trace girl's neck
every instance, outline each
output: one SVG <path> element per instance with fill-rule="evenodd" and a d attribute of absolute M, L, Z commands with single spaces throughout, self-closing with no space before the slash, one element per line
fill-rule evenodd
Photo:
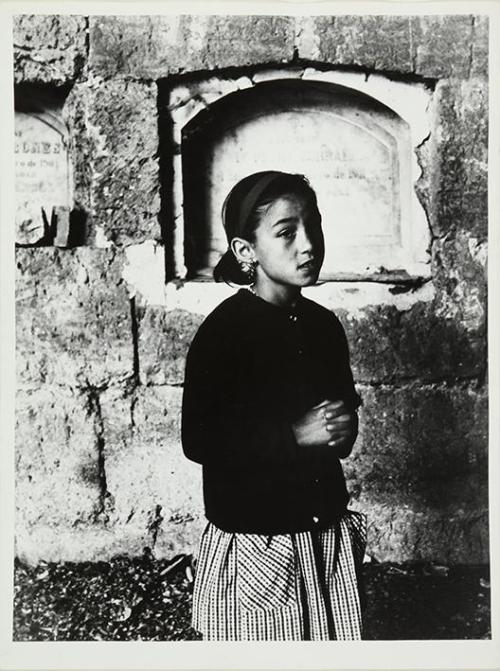
<path fill-rule="evenodd" d="M 257 281 L 251 287 L 252 293 L 271 303 L 281 307 L 294 307 L 301 294 L 301 291 L 300 287 L 284 286 L 283 285 L 270 287 L 265 283 L 261 283 Z"/>

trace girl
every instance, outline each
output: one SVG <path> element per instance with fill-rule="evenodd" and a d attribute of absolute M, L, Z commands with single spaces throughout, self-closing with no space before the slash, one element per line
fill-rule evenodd
<path fill-rule="evenodd" d="M 214 270 L 214 279 L 247 286 L 220 304 L 206 319 L 195 336 L 187 358 L 182 414 L 182 437 L 185 456 L 203 465 L 204 504 L 208 524 L 202 536 L 193 596 L 193 626 L 209 640 L 301 640 L 360 639 L 361 625 L 358 572 L 364 552 L 364 516 L 346 510 L 348 497 L 340 459 L 349 456 L 357 435 L 359 397 L 354 389 L 345 334 L 334 313 L 301 296 L 301 288 L 316 283 L 324 257 L 324 242 L 315 193 L 304 176 L 266 170 L 244 178 L 228 193 L 222 212 L 229 248 Z"/>

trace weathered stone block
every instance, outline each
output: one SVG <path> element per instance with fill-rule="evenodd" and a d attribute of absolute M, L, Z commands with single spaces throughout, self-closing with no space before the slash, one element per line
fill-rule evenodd
<path fill-rule="evenodd" d="M 284 16 L 258 15 L 220 16 L 214 15 L 209 17 L 207 28 L 207 41 L 201 51 L 201 58 L 206 67 L 215 68 L 234 66 L 242 66 L 263 63 L 279 63 L 289 61 L 293 58 L 295 29 L 293 17 Z"/>
<path fill-rule="evenodd" d="M 103 437 L 104 441 L 106 482 L 109 495 L 109 527 L 118 536 L 124 534 L 133 541 L 131 547 L 123 547 L 127 551 L 140 554 L 145 546 L 153 548 L 158 556 L 168 556 L 181 551 L 193 551 L 198 541 L 198 534 L 203 521 L 201 469 L 187 460 L 182 453 L 180 438 L 180 425 L 182 389 L 170 387 L 139 387 L 132 396 L 125 396 L 111 389 L 101 395 L 101 406 L 104 425 Z"/>
<path fill-rule="evenodd" d="M 55 528 L 67 528 L 91 524 L 98 511 L 101 493 L 97 443 L 91 410 L 87 403 L 87 397 L 73 392 L 70 388 L 45 385 L 34 391 L 18 391 L 16 397 L 16 431 L 15 435 L 16 487 L 16 530 L 21 536 L 40 525 Z M 18 548 L 22 556 L 23 548 L 22 542 Z"/>
<path fill-rule="evenodd" d="M 133 340 L 129 298 L 121 276 L 123 261 L 122 256 L 114 250 L 98 250 L 87 248 L 61 251 L 53 248 L 17 249 L 16 317 L 17 321 L 17 375 L 19 384 L 33 388 L 46 383 L 81 386 L 99 386 L 115 380 L 123 380 L 133 376 Z"/>
<path fill-rule="evenodd" d="M 363 405 L 360 411 L 360 435 L 346 470 L 358 499 L 392 507 L 408 506 L 413 510 L 423 507 L 436 508 L 445 516 L 455 513 L 476 512 L 487 507 L 488 411 L 486 390 L 472 386 L 451 387 L 445 384 L 438 385 L 394 387 L 387 385 L 375 388 L 365 387 L 361 389 Z"/>
<path fill-rule="evenodd" d="M 472 16 L 473 24 L 472 62 L 471 73 L 471 77 L 482 77 L 486 78 L 488 75 L 489 41 L 489 16 Z"/>
<path fill-rule="evenodd" d="M 348 333 L 356 381 L 376 384 L 359 388 L 364 399 L 359 442 L 345 466 L 355 505 L 369 513 L 369 552 L 380 560 L 486 561 L 488 557 L 487 515 L 487 400 L 480 381 L 485 372 L 486 239 L 487 225 L 487 19 L 483 17 L 371 17 L 187 16 L 167 17 L 92 17 L 90 39 L 91 75 L 73 86 L 64 106 L 74 175 L 74 200 L 92 219 L 90 242 L 97 244 L 98 234 L 126 246 L 159 239 L 158 101 L 154 80 L 183 72 L 291 61 L 296 33 L 299 58 L 367 69 L 453 79 L 438 82 L 435 91 L 435 127 L 419 152 L 425 172 L 420 184 L 436 239 L 432 244 L 434 301 L 377 306 L 376 299 L 339 313 Z M 122 273 L 123 257 L 115 248 L 63 251 L 43 248 L 18 250 L 17 321 L 18 326 L 17 489 L 17 549 L 22 558 L 58 560 L 106 559 L 118 553 L 141 554 L 147 545 L 159 556 L 195 551 L 203 523 L 200 468 L 183 458 L 180 441 L 181 389 L 157 385 L 181 385 L 187 348 L 202 318 L 197 312 L 216 296 L 190 287 L 165 301 L 170 310 L 149 305 L 139 309 L 135 325 Z M 85 59 L 85 17 L 18 17 L 15 23 L 16 82 L 66 84 L 76 79 Z M 162 280 L 154 301 L 163 299 Z M 138 362 L 133 361 L 136 336 Z"/>
<path fill-rule="evenodd" d="M 343 65 L 356 65 L 369 69 L 406 72 L 410 72 L 412 68 L 411 49 L 411 35 L 408 17 L 400 16 L 322 16 L 314 18 L 315 26 L 314 31 L 320 43 L 312 49 L 318 54 L 315 59 Z M 307 53 L 300 53 L 300 57 L 307 58 Z"/>
<path fill-rule="evenodd" d="M 462 219 L 464 229 L 479 237 L 487 238 L 488 216 L 488 125 L 489 105 L 488 86 L 486 80 L 480 79 L 473 79 L 462 83 L 461 90 L 462 100 L 458 141 L 461 142 L 464 161 L 464 179 L 462 199 Z"/>
<path fill-rule="evenodd" d="M 172 15 L 168 16 L 90 16 L 90 64 L 93 71 L 108 77 L 123 75 L 146 79 L 154 79 L 187 71 L 290 60 L 293 55 L 293 20 L 287 17 L 267 16 Z"/>
<path fill-rule="evenodd" d="M 443 384 L 428 386 L 361 388 L 364 404 L 360 411 L 360 434 L 352 455 L 344 464 L 349 489 L 352 495 L 353 507 L 364 511 L 368 517 L 368 552 L 381 561 L 402 561 L 429 560 L 451 562 L 488 562 L 488 419 L 486 390 L 473 387 L 450 387 Z"/>
<path fill-rule="evenodd" d="M 158 158 L 157 85 L 120 80 L 104 81 L 96 78 L 79 87 L 69 105 L 78 109 L 78 117 L 73 121 L 76 134 L 73 142 L 81 144 L 82 149 L 76 153 L 76 172 L 83 180 L 82 191 L 90 190 L 90 204 L 95 226 L 99 227 L 106 239 L 119 244 L 137 243 L 147 239 L 161 240 L 161 234 L 158 218 L 160 207 L 160 184 Z"/>
<path fill-rule="evenodd" d="M 437 291 L 436 312 L 439 316 L 455 323 L 457 327 L 467 332 L 469 341 L 477 351 L 479 361 L 486 365 L 486 353 L 481 351 L 481 342 L 483 347 L 486 336 L 487 282 L 487 243 L 462 232 L 455 237 L 437 239 L 433 247 L 433 264 Z"/>
<path fill-rule="evenodd" d="M 14 64 L 15 82 L 45 82 L 59 85 L 67 83 L 75 79 L 81 70 L 86 60 L 86 18 L 82 16 L 62 15 L 16 15 L 13 22 Z"/>
<path fill-rule="evenodd" d="M 65 102 L 63 113 L 68 129 L 75 205 L 82 210 L 86 218 L 86 236 L 88 244 L 102 246 L 113 242 L 126 243 L 161 238 L 158 216 L 160 205 L 160 183 L 158 163 L 158 123 L 154 88 L 120 81 L 105 84 L 96 78 L 74 85 Z M 120 96 L 123 87 L 123 102 Z"/>
<path fill-rule="evenodd" d="M 436 126 L 433 132 L 433 158 L 434 168 L 432 177 L 431 204 L 430 214 L 432 227 L 435 234 L 439 236 L 462 227 L 473 235 L 483 238 L 487 237 L 488 219 L 487 202 L 488 170 L 488 98 L 487 83 L 481 79 L 472 79 L 464 82 L 443 82 L 438 85 L 435 92 L 436 100 Z"/>
<path fill-rule="evenodd" d="M 178 16 L 89 16 L 90 42 L 89 62 L 93 72 L 109 77 L 120 75 L 127 75 L 145 79 L 163 77 L 183 69 L 190 70 L 199 67 L 198 50 L 190 47 L 189 17 Z M 192 39 L 196 43 L 196 35 Z"/>
<path fill-rule="evenodd" d="M 424 15 L 411 18 L 412 59 L 415 73 L 429 78 L 460 77 L 465 78 L 469 76 L 471 67 L 471 51 L 474 38 L 473 27 L 474 17 L 469 15 Z"/>
<path fill-rule="evenodd" d="M 449 511 L 449 515 L 443 515 L 442 510 L 426 507 L 415 508 L 404 504 L 395 507 L 369 502 L 355 507 L 367 515 L 368 531 L 367 553 L 380 562 L 392 561 L 397 562 L 431 561 L 444 564 L 465 563 L 489 563 L 488 511 Z"/>
<path fill-rule="evenodd" d="M 368 382 L 392 382 L 414 378 L 430 381 L 449 377 L 454 378 L 480 376 L 484 373 L 486 363 L 484 333 L 484 303 L 470 301 L 470 306 L 449 304 L 443 298 L 443 302 L 417 303 L 408 310 L 400 311 L 394 306 L 368 306 L 363 311 L 350 314 L 343 310 L 336 311 L 344 324 L 351 354 L 351 363 L 355 380 L 359 383 Z M 464 324 L 458 318 L 468 310 L 469 322 Z M 473 293 L 474 289 L 463 286 L 463 291 Z"/>
<path fill-rule="evenodd" d="M 191 342 L 203 318 L 202 316 L 182 310 L 177 310 L 166 311 L 163 307 L 147 306 L 139 322 L 139 366 L 141 382 L 148 385 L 182 384 L 184 377 L 185 358 Z"/>

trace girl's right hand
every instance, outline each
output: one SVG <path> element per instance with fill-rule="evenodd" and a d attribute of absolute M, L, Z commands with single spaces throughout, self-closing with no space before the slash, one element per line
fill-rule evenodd
<path fill-rule="evenodd" d="M 331 439 L 331 434 L 327 428 L 327 423 L 325 414 L 329 411 L 335 412 L 344 403 L 341 401 L 334 402 L 325 400 L 307 412 L 298 420 L 291 425 L 294 433 L 297 444 L 303 447 L 317 446 L 326 445 Z"/>

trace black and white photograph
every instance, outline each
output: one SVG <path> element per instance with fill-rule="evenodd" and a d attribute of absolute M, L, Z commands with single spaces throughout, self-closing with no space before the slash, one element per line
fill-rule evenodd
<path fill-rule="evenodd" d="M 13 595 L 3 607 L 10 623 L 7 639 L 21 651 L 43 641 L 57 658 L 58 645 L 85 643 L 180 643 L 205 666 L 219 643 L 309 643 L 275 668 L 306 668 L 307 655 L 321 649 L 319 668 L 340 668 L 339 650 L 346 668 L 369 668 L 372 643 L 417 645 L 483 643 L 500 664 L 492 617 L 492 465 L 498 441 L 491 441 L 493 373 L 488 311 L 488 246 L 492 217 L 492 126 L 489 92 L 497 3 L 351 3 L 204 3 L 155 5 L 60 3 L 5 9 L 10 58 L 3 76 L 8 88 L 2 180 L 4 255 L 11 258 L 13 352 L 2 360 L 2 403 L 12 408 L 12 433 L 2 418 L 3 461 L 12 472 L 7 567 Z M 426 668 L 466 668 L 468 655 L 429 654 Z M 269 646 L 231 647 L 241 668 L 252 668 L 252 648 L 264 655 Z M 348 655 L 351 649 L 367 655 L 363 664 Z M 126 646 L 123 659 L 112 668 L 128 668 Z M 74 668 L 86 668 L 86 657 L 77 657 Z"/>

